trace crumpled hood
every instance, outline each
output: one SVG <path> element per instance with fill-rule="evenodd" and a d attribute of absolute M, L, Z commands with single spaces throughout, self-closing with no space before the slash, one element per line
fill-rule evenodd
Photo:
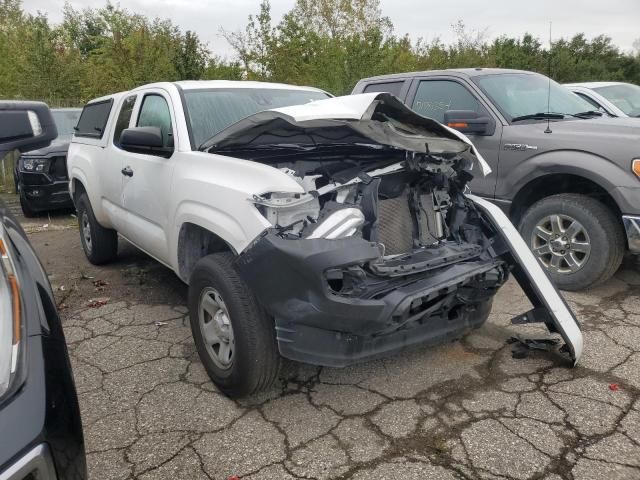
<path fill-rule="evenodd" d="M 387 93 L 368 93 L 334 98 L 260 112 L 243 119 L 219 133 L 203 144 L 200 150 L 214 153 L 233 155 L 234 150 L 244 149 L 249 145 L 253 148 L 267 148 L 271 146 L 289 146 L 301 149 L 341 144 L 382 146 L 424 153 L 459 153 L 471 151 L 483 176 L 492 172 L 488 164 L 465 135 L 428 118 L 422 116 L 410 109 L 394 96 Z"/>

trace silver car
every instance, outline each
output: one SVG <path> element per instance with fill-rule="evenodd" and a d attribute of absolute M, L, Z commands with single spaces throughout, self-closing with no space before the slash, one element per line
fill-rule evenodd
<path fill-rule="evenodd" d="M 640 86 L 634 84 L 619 82 L 586 82 L 580 83 L 565 84 L 565 86 L 598 109 L 611 116 L 618 117 L 640 117 Z"/>

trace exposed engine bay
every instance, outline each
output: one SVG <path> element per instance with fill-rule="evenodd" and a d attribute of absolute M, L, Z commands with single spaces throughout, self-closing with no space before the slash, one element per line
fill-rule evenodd
<path fill-rule="evenodd" d="M 316 118 L 297 122 L 294 117 L 304 106 L 260 113 L 238 124 L 204 146 L 207 151 L 263 163 L 280 170 L 300 185 L 303 193 L 269 191 L 249 199 L 272 226 L 238 257 L 238 268 L 265 308 L 274 317 L 281 354 L 293 360 L 338 367 L 417 344 L 433 344 L 453 340 L 482 325 L 490 313 L 492 298 L 513 272 L 535 307 L 528 318 L 546 323 L 552 332 L 560 332 L 567 342 L 574 362 L 579 356 L 547 304 L 532 280 L 548 284 L 547 277 L 538 279 L 537 263 L 529 269 L 518 263 L 504 229 L 515 230 L 508 220 L 505 228 L 492 209 L 480 208 L 465 193 L 474 174 L 486 173 L 486 166 L 467 138 L 413 112 L 389 94 L 364 95 L 372 100 L 357 119 Z"/>
<path fill-rule="evenodd" d="M 464 168 L 467 163 L 464 157 L 454 155 L 447 157 L 405 151 L 405 159 L 389 166 L 366 171 L 362 164 L 347 157 L 334 161 L 311 159 L 278 167 L 297 181 L 305 190 L 305 194 L 271 193 L 253 198 L 253 202 L 270 222 L 279 236 L 291 239 L 336 239 L 355 236 L 376 244 L 380 250 L 380 258 L 367 267 L 376 274 L 389 277 L 422 272 L 479 256 L 489 243 L 482 233 L 481 223 L 472 204 L 463 194 L 471 174 Z M 369 154 L 367 163 L 382 163 Z M 345 180 L 357 168 L 361 169 L 355 177 Z"/>

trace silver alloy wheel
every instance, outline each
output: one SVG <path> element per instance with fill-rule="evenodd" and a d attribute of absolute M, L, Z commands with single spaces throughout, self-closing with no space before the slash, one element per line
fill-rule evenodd
<path fill-rule="evenodd" d="M 235 349 L 234 333 L 227 308 L 221 296 L 217 290 L 208 286 L 201 293 L 199 302 L 198 311 L 199 326 L 208 353 L 213 362 L 221 369 L 228 369 L 232 365 Z"/>
<path fill-rule="evenodd" d="M 548 269 L 556 273 L 565 274 L 575 273 L 585 265 L 590 255 L 591 245 L 589 236 L 583 225 L 575 219 L 567 215 L 555 214 L 544 217 L 536 224 L 531 237 L 531 247 L 533 252 Z"/>
<path fill-rule="evenodd" d="M 91 226 L 89 220 L 87 212 L 83 212 L 81 219 L 81 225 L 82 235 L 84 240 L 84 244 L 86 249 L 89 254 L 92 252 Z"/>

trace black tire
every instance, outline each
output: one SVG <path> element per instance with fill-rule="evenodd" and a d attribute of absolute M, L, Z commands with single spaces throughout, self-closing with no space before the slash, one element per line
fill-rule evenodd
<path fill-rule="evenodd" d="M 86 193 L 82 193 L 76 203 L 81 243 L 87 259 L 94 265 L 101 265 L 110 262 L 116 258 L 118 245 L 117 232 L 111 229 L 105 228 L 99 224 L 95 217 L 88 197 Z M 85 232 L 85 220 L 88 224 L 89 228 L 88 232 Z M 89 241 L 84 237 L 89 236 Z"/>
<path fill-rule="evenodd" d="M 277 347 L 273 320 L 268 316 L 248 287 L 240 277 L 233 263 L 234 257 L 229 251 L 209 255 L 198 261 L 190 278 L 188 300 L 192 333 L 199 356 L 210 378 L 223 392 L 231 397 L 240 397 L 263 390 L 271 386 L 278 376 L 281 364 L 281 360 Z M 217 353 L 212 347 L 207 345 L 201 325 L 200 312 L 201 299 L 207 295 L 211 295 L 213 290 L 219 295 L 225 306 L 226 320 L 230 322 L 234 339 L 233 354 L 228 365 L 224 366 L 219 365 L 220 344 Z M 214 322 L 213 318 L 209 316 L 209 322 L 204 323 Z"/>
<path fill-rule="evenodd" d="M 31 208 L 31 207 L 28 202 L 23 193 L 20 193 L 19 197 L 20 203 L 21 208 L 24 216 L 27 218 L 32 218 L 36 216 L 37 216 L 37 212 Z"/>
<path fill-rule="evenodd" d="M 531 206 L 525 213 L 521 220 L 519 230 L 525 240 L 533 251 L 535 247 L 533 237 L 536 226 L 544 219 L 553 215 L 558 215 L 577 220 L 581 225 L 588 236 L 588 241 L 582 241 L 591 245 L 589 255 L 582 257 L 582 265 L 575 271 L 555 271 L 547 265 L 547 271 L 554 284 L 563 290 L 576 291 L 600 284 L 611 278 L 620 266 L 625 252 L 625 242 L 624 233 L 619 220 L 612 210 L 594 198 L 578 194 L 559 194 L 542 199 Z M 547 258 L 552 258 L 553 254 L 547 254 Z M 582 256 L 582 252 L 575 254 Z"/>

